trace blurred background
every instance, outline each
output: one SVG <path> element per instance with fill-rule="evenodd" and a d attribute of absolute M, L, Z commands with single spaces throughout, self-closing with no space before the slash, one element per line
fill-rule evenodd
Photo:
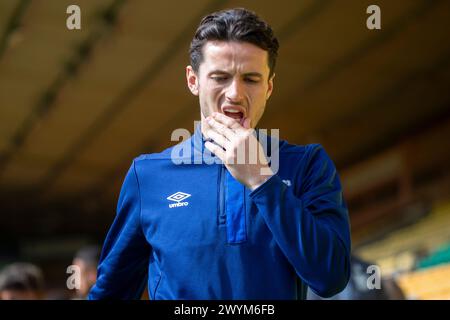
<path fill-rule="evenodd" d="M 309 0 L 248 1 L 204 0 L 183 1 L 93 0 L 0 0 L 0 268 L 19 261 L 32 263 L 43 270 L 45 298 L 69 298 L 74 294 L 66 287 L 67 269 L 80 249 L 92 244 L 101 245 L 114 216 L 120 186 L 132 159 L 139 154 L 157 152 L 173 144 L 169 136 L 176 127 L 194 131 L 193 121 L 199 119 L 198 102 L 185 85 L 185 67 L 188 63 L 188 45 L 202 16 L 218 9 L 244 7 L 255 11 L 272 25 L 280 42 L 274 90 L 261 123 L 261 128 L 280 128 L 280 137 L 296 144 L 321 143 L 335 162 L 342 180 L 350 214 L 354 255 L 381 268 L 382 278 L 394 281 L 406 299 L 450 299 L 450 1 L 426 0 L 367 1 Z M 375 3 L 381 8 L 381 31 L 366 28 L 367 7 Z M 75 3 L 81 8 L 81 30 L 68 30 L 66 8 Z"/>

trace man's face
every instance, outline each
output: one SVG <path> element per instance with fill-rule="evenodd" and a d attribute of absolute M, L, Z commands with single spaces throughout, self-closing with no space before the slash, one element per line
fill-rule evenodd
<path fill-rule="evenodd" d="M 245 42 L 223 41 L 208 41 L 203 48 L 203 60 L 196 75 L 191 66 L 186 68 L 188 86 L 193 94 L 199 96 L 202 120 L 214 112 L 219 112 L 237 120 L 243 125 L 245 119 L 249 118 L 251 127 L 255 128 L 264 112 L 266 102 L 272 93 L 273 85 L 273 76 L 269 80 L 268 52 L 252 44 Z"/>

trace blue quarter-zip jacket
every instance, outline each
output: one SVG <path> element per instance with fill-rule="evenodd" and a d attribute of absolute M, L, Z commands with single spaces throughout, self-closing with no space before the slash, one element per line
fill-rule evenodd
<path fill-rule="evenodd" d="M 252 191 L 233 178 L 223 164 L 211 162 L 217 158 L 205 151 L 203 137 L 198 126 L 194 135 L 184 142 L 157 154 L 142 155 L 134 160 L 124 180 L 117 206 L 117 214 L 105 240 L 98 268 L 97 282 L 90 291 L 89 299 L 139 299 L 147 283 L 150 299 L 305 299 L 307 285 L 320 296 L 328 297 L 341 291 L 347 284 L 350 272 L 350 231 L 347 207 L 343 198 L 341 185 L 334 164 L 320 145 L 314 144 L 304 146 L 292 145 L 283 140 L 268 139 L 267 154 L 271 143 L 279 143 L 279 171 L 258 188 Z"/>

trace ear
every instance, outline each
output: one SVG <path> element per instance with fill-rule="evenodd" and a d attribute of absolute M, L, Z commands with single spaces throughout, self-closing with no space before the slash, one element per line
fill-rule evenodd
<path fill-rule="evenodd" d="M 268 89 L 266 95 L 266 100 L 268 100 L 272 93 L 273 89 L 275 73 L 274 73 L 270 79 L 269 78 L 268 85 Z"/>
<path fill-rule="evenodd" d="M 199 87 L 199 83 L 198 78 L 195 72 L 192 67 L 190 65 L 186 67 L 186 78 L 188 87 L 192 94 L 198 96 L 199 92 L 198 85 Z"/>

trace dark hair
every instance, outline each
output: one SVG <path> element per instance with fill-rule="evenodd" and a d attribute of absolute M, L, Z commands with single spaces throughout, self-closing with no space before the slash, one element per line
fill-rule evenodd
<path fill-rule="evenodd" d="M 0 291 L 9 290 L 26 291 L 30 290 L 35 291 L 42 291 L 44 288 L 44 280 L 42 272 L 39 267 L 29 263 L 14 263 L 5 267 L 0 274 Z"/>
<path fill-rule="evenodd" d="M 196 73 L 203 59 L 202 48 L 206 42 L 215 40 L 222 41 L 239 41 L 251 43 L 268 52 L 269 77 L 273 76 L 279 45 L 278 41 L 274 34 L 272 28 L 264 21 L 257 16 L 254 12 L 241 8 L 232 9 L 215 12 L 204 17 L 201 21 L 192 40 L 189 51 L 190 55 L 191 65 Z"/>

